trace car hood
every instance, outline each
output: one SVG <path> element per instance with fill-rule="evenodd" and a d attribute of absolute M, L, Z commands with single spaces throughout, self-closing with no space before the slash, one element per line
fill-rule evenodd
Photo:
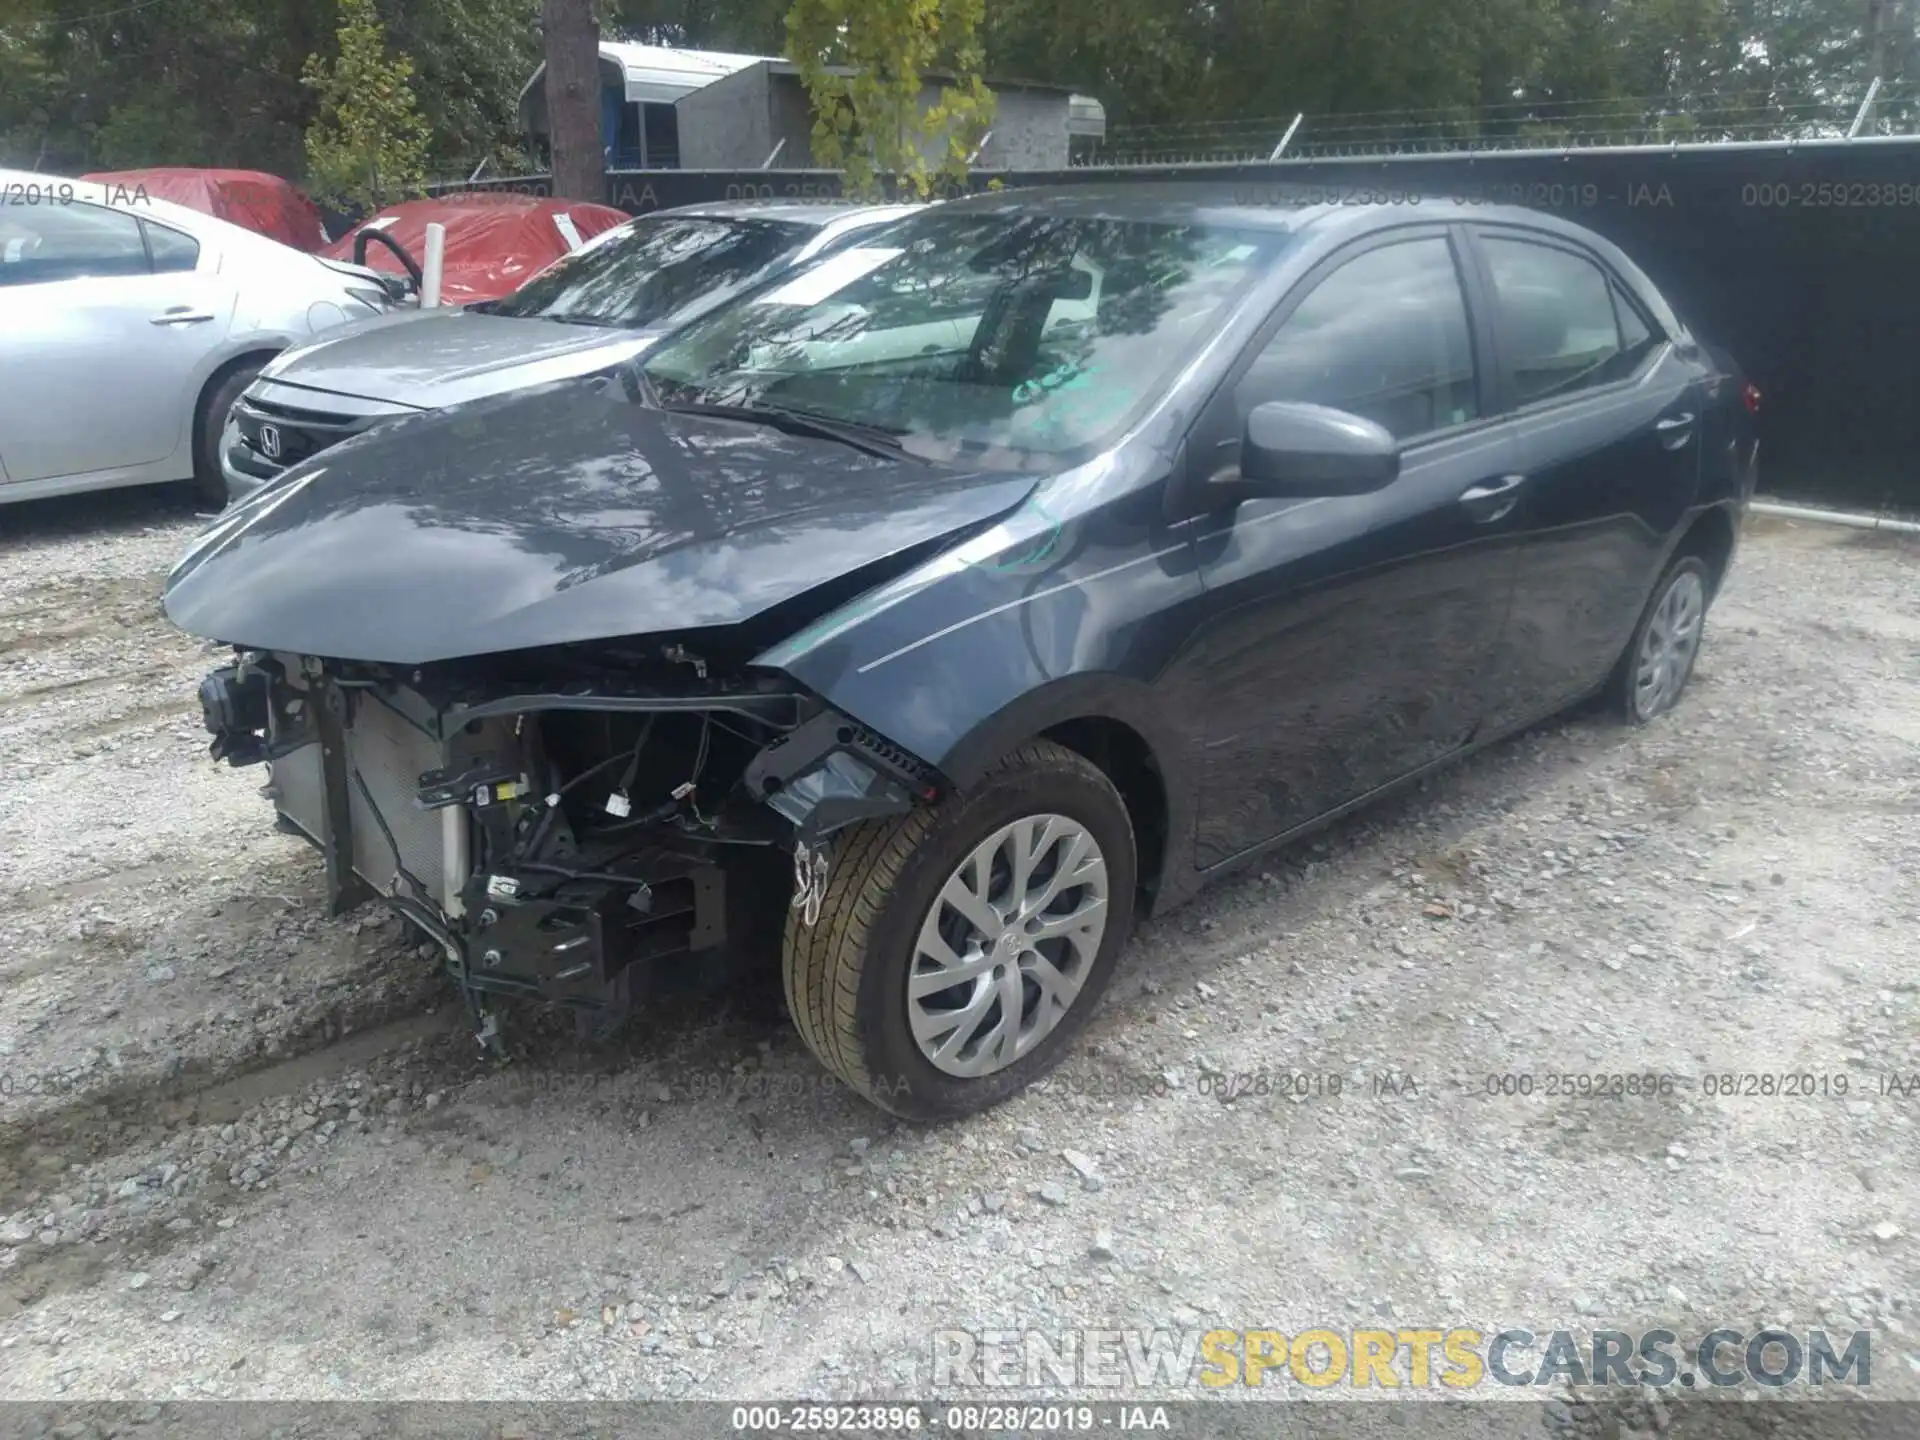
<path fill-rule="evenodd" d="M 311 389 L 427 410 L 604 370 L 644 351 L 657 333 L 499 316 L 465 309 L 437 308 L 393 313 L 354 326 L 285 355 L 262 371 L 266 378 Z"/>
<path fill-rule="evenodd" d="M 618 381 L 589 378 L 435 414 L 402 418 L 296 466 L 212 524 L 170 574 L 163 603 L 170 618 L 190 633 L 250 648 L 409 665 L 558 644 L 732 624 L 890 556 L 995 518 L 1031 492 L 1034 477 L 962 472 L 733 421 L 667 413 L 635 402 Z"/>

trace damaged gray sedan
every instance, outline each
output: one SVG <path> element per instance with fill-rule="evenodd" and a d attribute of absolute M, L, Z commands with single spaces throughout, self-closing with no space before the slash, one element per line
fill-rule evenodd
<path fill-rule="evenodd" d="M 502 998 L 539 998 L 614 1023 L 662 981 L 777 952 L 793 1021 L 824 1065 L 887 1110 L 924 1119 L 992 1105 L 1048 1070 L 1086 1024 L 1138 914 L 1183 900 L 1207 879 L 1585 695 L 1605 690 L 1634 724 L 1652 721 L 1679 700 L 1752 483 L 1753 446 L 1740 391 L 1619 251 L 1576 227 L 1521 211 L 1226 207 L 1184 189 L 1087 187 L 957 200 L 727 303 L 623 370 L 398 420 L 296 465 L 214 523 L 170 575 L 165 608 L 178 625 L 236 649 L 200 691 L 215 758 L 267 768 L 279 822 L 321 850 L 336 911 L 379 896 L 437 942 L 485 1040 L 498 1039 Z M 1492 232 L 1536 265 L 1589 266 L 1600 303 L 1575 332 L 1552 286 L 1522 287 L 1514 304 L 1463 283 Z M 1524 406 L 1471 335 L 1508 333 L 1577 335 L 1538 363 L 1575 387 Z M 1614 467 L 1603 486 L 1557 459 L 1561 445 Z"/>

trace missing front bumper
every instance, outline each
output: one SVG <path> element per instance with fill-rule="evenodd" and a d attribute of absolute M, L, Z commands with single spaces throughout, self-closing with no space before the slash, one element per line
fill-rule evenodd
<path fill-rule="evenodd" d="M 808 698 L 771 682 L 709 682 L 656 692 L 574 689 L 501 695 L 446 691 L 417 671 L 404 676 L 288 655 L 251 655 L 208 678 L 200 695 L 214 755 L 238 766 L 266 762 L 279 825 L 312 843 L 325 859 L 329 911 L 336 915 L 378 898 L 432 939 L 471 1003 L 480 995 L 534 998 L 584 1011 L 623 1012 L 667 976 L 729 974 L 778 932 L 793 891 L 792 856 L 845 826 L 933 800 L 941 787 L 930 771 L 845 716 L 816 708 L 801 719 Z M 691 780 L 671 737 L 653 738 L 655 726 L 699 741 Z M 710 763 L 710 742 L 725 732 L 733 749 L 724 765 Z"/>
<path fill-rule="evenodd" d="M 241 765 L 265 761 L 279 827 L 308 841 L 324 856 L 329 913 L 339 915 L 377 898 L 406 917 L 442 951 L 451 974 L 468 991 L 539 999 L 584 1010 L 622 1009 L 647 988 L 660 962 L 724 946 L 728 938 L 726 869 L 699 844 L 636 844 L 623 851 L 618 879 L 576 879 L 544 871 L 515 879 L 502 860 L 512 850 L 515 821 L 542 799 L 531 782 L 539 754 L 522 716 L 494 715 L 447 727 L 431 703 L 410 691 L 341 684 L 293 656 L 217 672 L 202 685 L 201 701 L 216 757 Z"/>

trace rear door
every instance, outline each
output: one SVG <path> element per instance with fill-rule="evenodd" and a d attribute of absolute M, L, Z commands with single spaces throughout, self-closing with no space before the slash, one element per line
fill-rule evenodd
<path fill-rule="evenodd" d="M 9 481 L 20 482 L 133 468 L 168 460 L 186 444 L 199 374 L 228 333 L 233 307 L 233 289 L 220 281 L 195 237 L 119 208 L 76 200 L 30 202 L 0 202 L 0 403 L 6 414 L 0 433 Z"/>
<path fill-rule="evenodd" d="M 1518 540 L 1513 609 L 1490 670 L 1488 732 L 1506 729 L 1552 712 L 1600 685 L 1623 650 L 1658 574 L 1667 544 L 1697 492 L 1706 403 L 1699 365 L 1677 352 L 1657 320 L 1594 252 L 1560 236 L 1518 227 L 1475 225 L 1469 229 L 1492 324 L 1499 403 L 1516 418 L 1517 469 L 1525 477 L 1510 521 Z"/>
<path fill-rule="evenodd" d="M 1235 464 L 1247 413 L 1261 402 L 1292 400 L 1331 406 L 1381 423 L 1403 443 L 1401 476 L 1376 494 L 1309 500 L 1255 500 L 1197 522 L 1196 548 L 1213 613 L 1191 659 L 1207 734 L 1200 798 L 1198 862 L 1206 867 L 1283 834 L 1456 750 L 1472 736 L 1485 704 L 1484 671 L 1507 613 L 1511 584 L 1502 492 L 1515 466 L 1511 426 L 1493 415 L 1475 358 L 1485 349 L 1471 317 L 1461 251 L 1446 227 L 1393 230 L 1339 252 L 1296 287 L 1188 439 L 1192 460 L 1213 472 Z"/>

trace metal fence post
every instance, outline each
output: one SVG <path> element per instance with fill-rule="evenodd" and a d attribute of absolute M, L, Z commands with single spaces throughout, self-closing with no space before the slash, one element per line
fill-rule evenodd
<path fill-rule="evenodd" d="M 1847 132 L 1846 138 L 1850 140 L 1856 137 L 1862 128 L 1881 87 L 1882 79 L 1877 73 L 1872 80 L 1865 96 Z"/>
<path fill-rule="evenodd" d="M 1298 112 L 1281 138 L 1268 157 L 1269 161 L 1277 161 L 1302 122 L 1304 112 Z"/>

